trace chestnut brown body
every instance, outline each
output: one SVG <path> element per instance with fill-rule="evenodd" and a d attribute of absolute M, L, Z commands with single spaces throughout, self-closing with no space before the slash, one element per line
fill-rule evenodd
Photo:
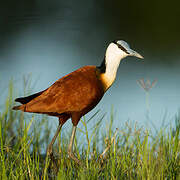
<path fill-rule="evenodd" d="M 104 94 L 103 84 L 100 79 L 100 73 L 96 66 L 85 66 L 65 76 L 58 80 L 51 86 L 47 89 L 43 91 L 30 96 L 16 99 L 16 101 L 21 103 L 24 105 L 14 107 L 14 109 L 19 110 L 26 112 L 39 113 L 46 114 L 59 117 L 60 123 L 64 124 L 71 116 L 73 125 L 77 125 L 80 118 L 87 113 L 96 106 L 101 99 Z"/>

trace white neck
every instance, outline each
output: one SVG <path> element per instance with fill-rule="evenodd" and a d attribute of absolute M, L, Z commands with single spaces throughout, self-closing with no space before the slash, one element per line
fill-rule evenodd
<path fill-rule="evenodd" d="M 112 85 L 115 80 L 117 71 L 118 68 L 121 60 L 127 56 L 127 54 L 123 51 L 120 49 L 119 49 L 117 45 L 113 43 L 111 43 L 108 47 L 106 51 L 105 62 L 106 66 L 106 70 L 104 74 L 103 75 L 103 80 L 106 85 L 106 90 Z"/>

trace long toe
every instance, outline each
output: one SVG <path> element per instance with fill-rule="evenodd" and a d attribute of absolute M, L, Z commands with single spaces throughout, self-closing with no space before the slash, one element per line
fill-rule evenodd
<path fill-rule="evenodd" d="M 68 153 L 69 157 L 70 158 L 74 160 L 77 164 L 82 165 L 82 162 L 72 153 Z"/>

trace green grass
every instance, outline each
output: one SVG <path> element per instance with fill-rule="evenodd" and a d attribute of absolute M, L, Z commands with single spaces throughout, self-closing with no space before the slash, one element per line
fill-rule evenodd
<path fill-rule="evenodd" d="M 81 118 L 81 129 L 78 129 L 75 141 L 74 151 L 78 158 L 81 159 L 84 166 L 80 166 L 68 158 L 67 153 L 67 148 L 71 130 L 65 128 L 58 138 L 57 142 L 54 146 L 54 151 L 56 158 L 53 162 L 43 154 L 50 140 L 50 136 L 51 128 L 48 123 L 48 118 L 51 122 L 51 119 L 45 116 L 40 116 L 13 111 L 11 109 L 13 105 L 13 85 L 11 81 L 9 88 L 9 93 L 0 115 L 0 179 L 79 179 L 150 179 L 154 180 L 159 179 L 180 179 L 180 117 L 175 118 L 176 124 L 175 128 L 169 127 L 160 129 L 154 134 L 144 128 L 140 127 L 136 124 L 128 123 L 120 129 L 114 128 L 113 121 L 113 113 L 111 113 L 108 124 L 104 127 L 101 126 L 102 121 L 106 121 L 104 117 L 100 118 L 97 117 L 98 111 L 89 119 Z M 94 126 L 87 125 L 92 121 L 95 122 Z M 84 138 L 76 138 L 81 136 Z"/>

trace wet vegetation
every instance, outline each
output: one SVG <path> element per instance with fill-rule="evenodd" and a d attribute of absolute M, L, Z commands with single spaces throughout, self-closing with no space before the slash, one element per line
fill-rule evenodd
<path fill-rule="evenodd" d="M 180 116 L 175 117 L 175 126 L 164 127 L 153 133 L 149 130 L 136 124 L 127 122 L 124 126 L 118 129 L 113 124 L 113 112 L 109 117 L 98 117 L 98 111 L 89 119 L 81 118 L 81 127 L 77 132 L 75 143 L 74 151 L 78 158 L 82 160 L 82 165 L 80 166 L 68 158 L 67 152 L 67 148 L 70 136 L 71 129 L 66 129 L 62 131 L 54 147 L 54 154 L 55 156 L 53 160 L 45 156 L 45 151 L 50 140 L 50 133 L 52 133 L 52 127 L 48 121 L 51 117 L 43 116 L 39 116 L 32 114 L 27 114 L 20 112 L 12 111 L 14 96 L 13 82 L 10 82 L 9 89 L 9 93 L 5 103 L 1 102 L 0 127 L 0 178 L 3 179 L 154 179 L 180 179 Z M 102 127 L 102 122 L 106 118 L 110 119 L 106 125 Z"/>

